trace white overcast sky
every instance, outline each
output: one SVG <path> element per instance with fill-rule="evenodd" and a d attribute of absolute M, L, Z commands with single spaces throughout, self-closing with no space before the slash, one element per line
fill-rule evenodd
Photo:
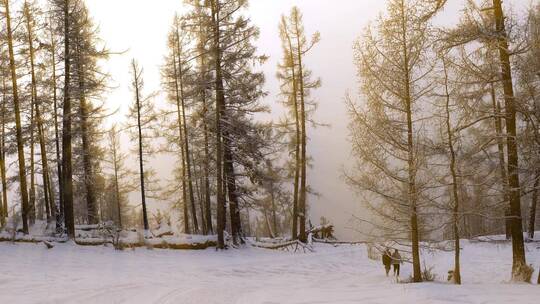
<path fill-rule="evenodd" d="M 278 84 L 275 79 L 276 65 L 281 56 L 281 48 L 277 29 L 280 16 L 289 12 L 293 5 L 299 6 L 303 13 L 305 26 L 308 35 L 319 30 L 323 41 L 308 55 L 307 63 L 315 75 L 321 77 L 323 86 L 313 95 L 320 105 L 315 120 L 330 124 L 330 128 L 309 129 L 310 141 L 308 151 L 314 160 L 314 168 L 308 172 L 308 182 L 322 196 L 309 198 L 313 224 L 318 224 L 320 215 L 324 215 L 336 223 L 338 234 L 352 236 L 346 227 L 351 215 L 361 213 L 362 209 L 354 194 L 341 179 L 342 168 L 347 168 L 350 157 L 350 146 L 347 140 L 347 117 L 343 99 L 346 91 L 357 92 L 356 70 L 353 64 L 352 49 L 353 41 L 362 33 L 362 29 L 384 9 L 386 1 L 382 0 L 251 0 L 249 10 L 253 23 L 260 28 L 261 34 L 258 42 L 259 52 L 268 55 L 270 59 L 263 68 L 267 76 L 266 89 L 269 93 L 264 102 L 276 109 L 274 116 L 277 120 L 281 114 L 277 102 Z M 111 108 L 120 107 L 122 112 L 113 120 L 122 121 L 132 97 L 130 90 L 129 65 L 131 58 L 136 58 L 143 67 L 147 92 L 160 90 L 160 78 L 159 69 L 166 51 L 166 36 L 175 13 L 182 10 L 182 0 L 86 0 L 87 4 L 95 21 L 100 27 L 100 34 L 111 51 L 128 51 L 122 55 L 113 56 L 106 65 L 117 87 L 106 97 Z M 463 0 L 449 0 L 449 6 L 440 18 L 444 22 L 456 22 L 459 8 Z M 158 160 L 153 163 L 162 177 L 168 175 L 168 162 Z M 523 8 L 530 0 L 506 0 L 511 4 Z"/>

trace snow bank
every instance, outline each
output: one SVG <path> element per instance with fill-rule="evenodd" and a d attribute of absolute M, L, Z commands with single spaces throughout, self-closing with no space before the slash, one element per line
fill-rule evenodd
<path fill-rule="evenodd" d="M 135 230 L 127 230 L 117 231 L 112 223 L 104 223 L 97 225 L 76 225 L 75 236 L 75 243 L 79 245 L 88 246 L 94 246 L 110 244 L 118 244 L 120 248 L 143 247 L 150 247 L 166 249 L 203 249 L 214 246 L 217 241 L 217 237 L 213 236 L 174 234 L 168 226 L 164 225 L 145 236 L 143 232 Z M 36 223 L 30 227 L 30 234 L 27 235 L 13 229 L 9 229 L 9 224 L 5 230 L 0 231 L 0 242 L 4 241 L 32 243 L 49 242 L 63 243 L 68 240 L 66 236 L 57 236 L 55 233 L 55 228 L 43 221 L 36 221 Z"/>
<path fill-rule="evenodd" d="M 455 286 L 445 282 L 446 273 L 453 265 L 453 253 L 437 250 L 423 250 L 422 261 L 428 266 L 432 265 L 439 278 L 437 282 L 417 284 L 398 284 L 394 278 L 385 276 L 383 268 L 379 261 L 372 261 L 367 258 L 366 245 L 313 244 L 314 252 L 294 253 L 250 247 L 220 251 L 209 249 L 200 251 L 148 250 L 144 248 L 116 251 L 100 246 L 95 247 L 75 246 L 71 243 L 57 244 L 53 249 L 22 243 L 0 243 L 0 303 L 171 303 L 196 304 L 217 303 L 257 304 L 282 303 L 347 303 L 436 304 L 475 303 L 505 304 L 509 303 L 536 304 L 540 296 L 540 288 L 535 284 L 509 284 L 512 252 L 510 243 L 496 243 L 463 241 L 462 262 L 463 285 Z M 527 243 L 527 262 L 535 265 L 537 277 L 540 264 L 540 246 L 536 243 Z M 411 274 L 411 266 L 405 263 L 402 270 L 402 278 Z M 188 236 L 176 236 L 183 241 L 188 241 Z"/>

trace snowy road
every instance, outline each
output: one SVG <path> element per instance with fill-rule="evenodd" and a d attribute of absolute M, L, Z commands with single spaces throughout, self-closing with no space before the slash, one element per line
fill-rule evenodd
<path fill-rule="evenodd" d="M 540 286 L 534 285 L 504 283 L 508 279 L 511 260 L 510 244 L 465 244 L 462 258 L 463 286 L 453 286 L 442 282 L 418 284 L 398 284 L 385 276 L 379 263 L 368 260 L 365 246 L 341 246 L 317 245 L 315 253 L 297 254 L 252 248 L 217 252 L 212 249 L 201 251 L 176 251 L 139 249 L 120 252 L 106 247 L 82 247 L 63 244 L 49 250 L 42 245 L 0 243 L 0 303 L 210 303 L 268 304 L 275 303 L 441 303 L 540 303 Z M 439 253 L 435 255 L 426 253 L 422 256 L 427 265 L 434 265 L 439 278 L 444 277 L 452 262 L 452 253 Z M 528 244 L 528 261 L 538 269 L 540 262 L 540 249 Z M 402 277 L 409 276 L 411 266 L 405 265 Z"/>

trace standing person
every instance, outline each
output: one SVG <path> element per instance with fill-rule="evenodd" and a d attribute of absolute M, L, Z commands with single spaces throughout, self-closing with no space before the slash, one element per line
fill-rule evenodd
<path fill-rule="evenodd" d="M 398 250 L 396 248 L 395 250 L 391 257 L 393 267 L 395 276 L 399 277 L 400 271 L 400 264 L 402 264 L 402 260 Z"/>
<path fill-rule="evenodd" d="M 384 252 L 382 258 L 382 262 L 385 268 L 386 272 L 386 276 L 390 275 L 389 274 L 390 268 L 391 270 L 392 259 L 390 250 L 387 248 Z"/>

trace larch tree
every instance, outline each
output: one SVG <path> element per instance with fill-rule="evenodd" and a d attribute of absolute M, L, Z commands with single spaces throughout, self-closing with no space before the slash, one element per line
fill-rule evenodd
<path fill-rule="evenodd" d="M 193 227 L 193 232 L 199 232 L 199 226 L 197 216 L 193 183 L 192 164 L 192 156 L 190 150 L 190 135 L 188 131 L 187 114 L 186 116 L 188 95 L 192 95 L 188 90 L 188 78 L 191 67 L 188 63 L 190 55 L 187 43 L 189 38 L 183 27 L 182 22 L 179 18 L 175 18 L 172 36 L 173 60 L 173 71 L 175 76 L 176 106 L 177 117 L 179 132 L 182 132 L 184 155 L 183 159 L 184 163 L 183 170 L 185 170 L 184 176 L 189 196 L 189 205 L 191 209 L 191 216 Z"/>
<path fill-rule="evenodd" d="M 452 184 L 453 214 L 452 212 L 453 222 L 452 229 L 454 233 L 454 237 L 455 245 L 454 243 L 455 256 L 453 277 L 455 284 L 461 284 L 460 257 L 460 241 L 459 226 L 458 226 L 460 214 L 459 192 L 458 178 L 456 160 L 456 150 L 454 146 L 454 136 L 451 123 L 450 94 L 447 83 L 445 81 L 445 87 L 446 99 L 445 108 L 447 116 L 446 121 L 448 140 L 448 147 L 451 157 L 450 168 L 452 179 Z M 445 77 L 447 80 L 447 72 L 446 63 L 444 63 Z"/>
<path fill-rule="evenodd" d="M 212 64 L 213 53 L 211 49 L 212 41 L 212 33 L 208 31 L 211 21 L 211 10 L 208 5 L 197 1 L 187 1 L 191 8 L 188 12 L 181 17 L 181 30 L 179 35 L 183 39 L 176 39 L 175 31 L 171 32 L 171 39 L 176 40 L 181 40 L 182 59 L 176 60 L 177 64 L 182 63 L 185 78 L 183 82 L 186 99 L 189 110 L 189 119 L 185 124 L 190 130 L 187 142 L 190 146 L 190 163 L 192 163 L 192 181 L 195 187 L 201 216 L 199 222 L 204 233 L 214 233 L 214 226 L 212 220 L 212 204 L 211 197 L 213 189 L 211 182 L 211 176 L 214 171 L 212 155 L 213 137 L 211 133 L 215 125 L 214 113 L 215 99 L 213 87 L 215 82 L 212 73 L 213 69 Z M 182 91 L 175 88 L 180 84 L 174 81 L 169 81 L 170 92 Z M 180 65 L 175 70 L 169 62 L 168 74 L 173 75 L 180 71 Z M 177 43 L 168 48 L 173 52 L 179 48 Z M 176 93 L 171 95 L 173 101 Z M 167 61 L 174 63 L 175 59 Z M 168 77 L 174 79 L 178 77 Z"/>
<path fill-rule="evenodd" d="M 294 147 L 294 161 L 292 165 L 294 171 L 293 194 L 291 235 L 292 239 L 298 239 L 298 196 L 300 176 L 300 142 L 301 134 L 298 104 L 298 94 L 295 58 L 292 46 L 292 40 L 289 33 L 285 16 L 282 16 L 279 29 L 283 47 L 283 57 L 282 61 L 278 66 L 277 78 L 281 81 L 280 89 L 281 93 L 284 97 L 284 102 L 287 107 L 288 111 L 294 122 L 294 133 L 292 140 Z M 285 122 L 289 127 L 289 118 Z"/>
<path fill-rule="evenodd" d="M 293 209 L 293 230 L 292 235 L 294 239 L 298 235 L 302 243 L 307 241 L 306 227 L 308 186 L 307 181 L 307 168 L 308 164 L 307 153 L 307 125 L 317 104 L 309 100 L 311 91 L 321 86 L 320 79 L 312 80 L 312 73 L 304 64 L 306 54 L 320 41 L 320 34 L 316 31 L 311 41 L 306 40 L 302 14 L 297 7 L 293 7 L 289 17 L 282 16 L 279 29 L 284 53 L 283 62 L 280 63 L 278 77 L 282 82 L 282 94 L 286 96 L 286 102 L 295 127 L 293 141 L 295 145 L 295 161 Z M 298 225 L 299 231 L 295 230 Z"/>
<path fill-rule="evenodd" d="M 146 234 L 149 230 L 149 226 L 147 206 L 147 184 L 152 175 L 152 171 L 145 167 L 146 160 L 145 157 L 152 153 L 152 147 L 149 141 L 152 137 L 152 124 L 157 119 L 152 101 L 153 96 L 144 96 L 143 93 L 144 84 L 142 71 L 137 62 L 133 59 L 131 63 L 132 87 L 134 96 L 134 100 L 130 108 L 128 127 L 130 132 L 130 138 L 138 143 L 136 151 L 138 156 L 139 167 L 140 185 L 143 225 Z"/>
<path fill-rule="evenodd" d="M 113 201 L 112 208 L 115 212 L 116 216 L 116 221 L 117 227 L 121 229 L 127 226 L 123 219 L 123 218 L 127 217 L 127 193 L 134 188 L 130 180 L 135 174 L 129 170 L 126 166 L 127 155 L 121 151 L 121 132 L 115 123 L 108 132 L 108 151 L 110 158 L 105 162 L 109 163 L 111 171 L 112 171 L 111 176 L 113 195 L 112 194 Z"/>
<path fill-rule="evenodd" d="M 520 102 L 519 110 L 521 118 L 525 122 L 521 132 L 521 143 L 524 165 L 522 169 L 526 171 L 529 178 L 532 189 L 532 193 L 529 208 L 529 216 L 527 228 L 528 237 L 530 240 L 534 239 L 538 200 L 538 195 L 540 184 L 540 84 L 540 5 L 535 5 L 529 9 L 527 21 L 521 28 L 525 37 L 527 51 L 518 55 L 516 61 L 517 83 L 517 97 Z"/>
<path fill-rule="evenodd" d="M 420 142 L 423 135 L 417 122 L 422 118 L 418 110 L 431 88 L 426 79 L 432 69 L 428 56 L 430 47 L 430 26 L 425 16 L 426 5 L 421 1 L 393 0 L 388 3 L 388 14 L 380 18 L 374 28 L 368 27 L 365 33 L 355 45 L 355 57 L 362 90 L 365 100 L 365 106 L 361 107 L 349 98 L 347 100 L 351 118 L 350 129 L 354 155 L 359 159 L 356 175 L 347 175 L 348 182 L 356 189 L 365 193 L 366 206 L 384 222 L 377 226 L 386 238 L 399 239 L 408 239 L 412 248 L 413 282 L 422 282 L 420 259 L 420 240 L 421 220 L 419 216 L 423 205 L 420 199 L 423 193 L 423 181 L 418 180 L 418 173 L 424 164 Z"/>
<path fill-rule="evenodd" d="M 63 212 L 65 228 L 70 239 L 75 239 L 75 233 L 74 199 L 73 190 L 73 169 L 72 146 L 73 130 L 72 126 L 73 118 L 72 99 L 74 98 L 73 93 L 72 69 L 73 53 L 72 36 L 75 31 L 73 27 L 73 13 L 80 2 L 77 0 L 51 0 L 51 8 L 54 13 L 52 17 L 52 21 L 55 25 L 55 32 L 63 41 L 63 49 L 61 53 L 63 61 L 63 85 L 62 94 L 63 98 L 62 115 L 62 152 L 61 181 Z"/>
<path fill-rule="evenodd" d="M 222 63 L 223 59 L 222 38 L 222 28 L 225 21 L 221 16 L 229 16 L 229 20 L 233 14 L 229 14 L 247 4 L 243 0 L 237 3 L 229 1 L 232 5 L 236 4 L 232 11 L 228 12 L 222 12 L 225 2 L 218 0 L 211 0 L 210 2 L 202 3 L 205 7 L 208 15 L 208 7 L 210 10 L 209 14 L 211 18 L 209 21 L 202 19 L 200 21 L 205 22 L 204 26 L 212 32 L 210 40 L 212 46 L 210 52 L 213 52 L 213 62 L 215 73 L 214 85 L 215 93 L 215 120 L 216 164 L 216 186 L 217 192 L 216 196 L 217 204 L 217 223 L 218 249 L 224 249 L 225 245 L 224 232 L 226 225 L 225 191 L 223 177 L 223 155 L 222 122 L 224 119 L 225 94 L 224 90 L 223 69 Z M 201 3 L 195 4 L 200 7 Z M 204 12 L 201 9 L 199 13 Z"/>
<path fill-rule="evenodd" d="M 188 157 L 189 147 L 185 148 L 188 141 L 185 110 L 185 105 L 187 96 L 186 71 L 188 68 L 185 63 L 186 53 L 180 53 L 186 46 L 185 32 L 181 29 L 180 18 L 175 15 L 174 24 L 169 34 L 168 45 L 169 53 L 166 59 L 166 63 L 162 69 L 162 73 L 163 85 L 167 92 L 171 106 L 171 110 L 165 110 L 161 116 L 163 119 L 162 124 L 167 126 L 165 135 L 168 145 L 166 150 L 175 153 L 180 159 L 179 166 L 177 169 L 181 183 L 181 202 L 183 217 L 184 229 L 184 233 L 191 234 L 189 210 L 191 206 L 191 211 L 194 229 L 196 232 L 194 213 L 195 207 L 193 188 L 189 175 L 191 175 L 191 168 L 188 172 Z M 175 197 L 174 192 L 179 189 L 176 184 L 179 179 L 173 179 L 171 187 L 167 190 L 167 197 Z"/>
<path fill-rule="evenodd" d="M 100 43 L 96 29 L 88 15 L 88 11 L 84 2 L 79 0 L 51 0 L 49 4 L 51 13 L 49 23 L 50 40 L 49 42 L 51 66 L 53 76 L 50 87 L 53 100 L 55 137 L 55 143 L 58 150 L 60 145 L 59 132 L 57 122 L 59 115 L 56 111 L 59 103 L 57 89 L 61 92 L 62 101 L 61 154 L 61 165 L 58 169 L 58 176 L 60 177 L 59 190 L 61 197 L 58 210 L 57 227 L 63 218 L 69 238 L 74 238 L 76 217 L 81 221 L 96 223 L 98 218 L 92 183 L 98 164 L 92 157 L 98 157 L 99 150 L 96 145 L 99 140 L 92 131 L 99 125 L 100 107 L 95 105 L 90 101 L 97 99 L 104 89 L 108 76 L 100 70 L 98 61 L 107 58 L 107 50 L 97 49 Z M 83 212 L 78 207 L 80 193 L 85 195 L 87 211 Z M 79 191 L 78 178 L 74 180 L 74 176 L 82 175 L 85 191 Z M 57 71 L 63 70 L 63 89 L 57 82 Z M 56 58 L 62 59 L 63 64 L 57 66 Z M 81 212 L 87 215 L 84 221 L 80 216 Z M 63 48 L 56 48 L 62 42 Z M 77 191 L 74 196 L 74 187 Z"/>
<path fill-rule="evenodd" d="M 0 224 L 4 226 L 9 215 L 8 204 L 8 195 L 6 164 L 6 126 L 10 121 L 7 105 L 9 101 L 8 98 L 8 86 L 9 72 L 7 67 L 9 67 L 7 55 L 3 46 L 0 50 L 0 55 L 2 66 L 0 70 L 0 76 L 2 80 L 1 93 L 2 99 L 0 109 L 0 117 L 1 121 L 0 130 L 0 174 L 2 190 L 2 204 L 0 218 Z"/>
<path fill-rule="evenodd" d="M 103 150 L 99 144 L 102 138 L 100 129 L 102 120 L 106 115 L 104 108 L 104 103 L 100 101 L 103 94 L 107 88 L 109 77 L 100 67 L 100 63 L 107 59 L 110 53 L 107 49 L 98 47 L 103 43 L 98 36 L 98 31 L 89 15 L 87 8 L 82 2 L 74 13 L 74 26 L 77 30 L 74 34 L 72 39 L 73 51 L 73 77 L 75 81 L 73 95 L 78 100 L 76 114 L 77 129 L 75 134 L 77 142 L 82 143 L 75 151 L 77 157 L 81 159 L 82 170 L 78 170 L 82 176 L 84 199 L 86 203 L 86 221 L 90 224 L 97 224 L 99 220 L 98 212 L 99 208 L 97 200 L 98 194 L 94 186 L 100 167 L 99 160 Z"/>
<path fill-rule="evenodd" d="M 12 85 L 12 91 L 14 111 L 16 127 L 16 135 L 19 171 L 19 180 L 21 199 L 21 213 L 23 225 L 23 233 L 28 234 L 29 229 L 28 225 L 29 207 L 28 192 L 26 176 L 24 145 L 22 131 L 22 125 L 20 111 L 21 113 L 17 79 L 18 79 L 16 62 L 15 59 L 13 34 L 11 14 L 10 13 L 10 0 L 3 0 L 3 3 L 5 11 L 5 16 L 8 50 L 9 58 L 10 74 Z"/>
<path fill-rule="evenodd" d="M 41 15 L 37 7 L 33 4 L 25 1 L 23 9 L 24 22 L 26 26 L 26 40 L 30 67 L 31 85 L 31 117 L 34 119 L 31 119 L 30 141 L 31 145 L 30 149 L 31 157 L 31 186 L 30 205 L 35 206 L 35 197 L 34 156 L 33 149 L 34 137 L 34 129 L 37 128 L 37 132 L 40 150 L 41 165 L 44 201 L 48 221 L 56 214 L 50 211 L 53 209 L 54 194 L 51 190 L 47 150 L 46 129 L 44 125 L 43 112 L 43 96 L 38 96 L 38 80 L 36 74 L 36 50 L 34 44 L 34 40 L 38 39 L 36 32 L 36 27 L 40 26 L 36 20 L 36 16 Z"/>
<path fill-rule="evenodd" d="M 466 120 L 459 116 L 460 106 L 456 99 L 460 98 L 451 75 L 453 71 L 452 66 L 452 57 L 448 52 L 438 50 L 438 55 L 441 68 L 437 71 L 440 76 L 436 81 L 440 87 L 440 93 L 433 93 L 440 101 L 438 105 L 440 114 L 439 115 L 441 122 L 440 131 L 442 139 L 440 145 L 449 159 L 448 168 L 450 179 L 448 183 L 450 196 L 448 207 L 450 216 L 450 228 L 452 236 L 454 240 L 454 267 L 452 275 L 453 282 L 456 284 L 461 284 L 460 249 L 460 223 L 462 215 L 461 209 L 464 208 L 460 205 L 462 188 L 461 181 L 461 158 L 459 154 L 460 136 L 460 128 L 459 124 Z"/>
<path fill-rule="evenodd" d="M 504 11 L 502 5 L 502 0 L 493 0 L 493 8 L 495 19 L 501 73 L 505 104 L 506 142 L 510 208 L 512 244 L 513 259 L 512 274 L 513 280 L 520 281 L 526 280 L 528 267 L 526 263 L 522 225 L 521 204 L 521 192 L 519 176 L 519 158 L 517 140 L 517 130 L 516 121 L 517 103 L 514 92 L 512 71 L 510 59 L 510 52 L 505 23 Z"/>
<path fill-rule="evenodd" d="M 195 102 L 198 107 L 199 124 L 202 125 L 203 149 L 202 147 L 204 157 L 203 162 L 203 170 L 202 183 L 204 191 L 204 219 L 207 232 L 212 235 L 214 231 L 212 219 L 211 196 L 210 174 L 211 172 L 211 153 L 210 148 L 211 140 L 210 136 L 211 120 L 210 114 L 212 105 L 211 78 L 209 71 L 208 65 L 211 61 L 210 55 L 207 49 L 206 44 L 208 35 L 202 26 L 203 22 L 198 23 L 199 28 L 195 31 L 196 35 L 196 52 L 199 56 L 196 62 L 194 77 L 196 77 L 193 83 L 196 95 Z M 203 15 L 198 18 L 206 18 Z"/>
<path fill-rule="evenodd" d="M 57 68 L 57 38 L 55 34 L 55 31 L 51 16 L 49 16 L 48 37 L 49 37 L 48 46 L 51 73 L 50 76 L 50 88 L 53 106 L 52 111 L 53 109 L 54 137 L 55 146 L 56 166 L 57 172 L 56 172 L 58 188 L 58 203 L 54 202 L 55 204 L 52 210 L 55 215 L 56 227 L 57 232 L 62 231 L 62 227 L 64 220 L 63 188 L 61 148 L 60 138 L 59 109 L 58 83 Z M 52 180 L 50 184 L 52 190 L 53 186 Z"/>
<path fill-rule="evenodd" d="M 507 238 L 510 238 L 507 170 L 506 165 L 505 136 L 503 116 L 500 101 L 502 93 L 499 87 L 500 74 L 497 68 L 496 46 L 493 40 L 494 22 L 493 17 L 478 10 L 476 5 L 470 3 L 465 7 L 461 23 L 449 30 L 445 30 L 442 36 L 447 48 L 459 54 L 459 60 L 458 64 L 461 86 L 468 90 L 467 96 L 475 96 L 484 101 L 476 102 L 473 97 L 467 106 L 470 117 L 474 115 L 476 119 L 470 129 L 476 131 L 467 135 L 476 142 L 476 148 L 471 146 L 472 150 L 481 151 L 479 147 L 485 146 L 485 151 L 496 160 L 496 168 L 491 169 L 492 165 L 489 160 L 484 157 L 474 157 L 473 161 L 469 163 L 468 168 L 477 167 L 476 173 L 472 172 L 467 176 L 490 182 L 488 187 L 486 182 L 483 186 L 477 185 L 477 187 L 484 187 L 485 194 L 480 198 L 471 198 L 480 200 L 473 205 L 485 205 L 485 210 L 474 210 L 482 212 L 482 216 L 473 220 L 472 210 L 468 210 L 468 214 L 463 216 L 464 228 L 464 237 L 482 233 L 475 228 L 480 223 L 487 219 L 496 219 L 491 222 L 499 222 L 497 218 L 502 217 L 498 213 L 504 214 L 504 228 Z M 469 42 L 477 40 L 482 42 L 471 48 Z M 498 229 L 490 229 L 490 233 L 500 233 Z M 494 199 L 498 199 L 496 204 L 490 203 Z M 484 164 L 482 169 L 478 168 L 478 164 Z M 491 176 L 490 171 L 497 173 Z"/>

